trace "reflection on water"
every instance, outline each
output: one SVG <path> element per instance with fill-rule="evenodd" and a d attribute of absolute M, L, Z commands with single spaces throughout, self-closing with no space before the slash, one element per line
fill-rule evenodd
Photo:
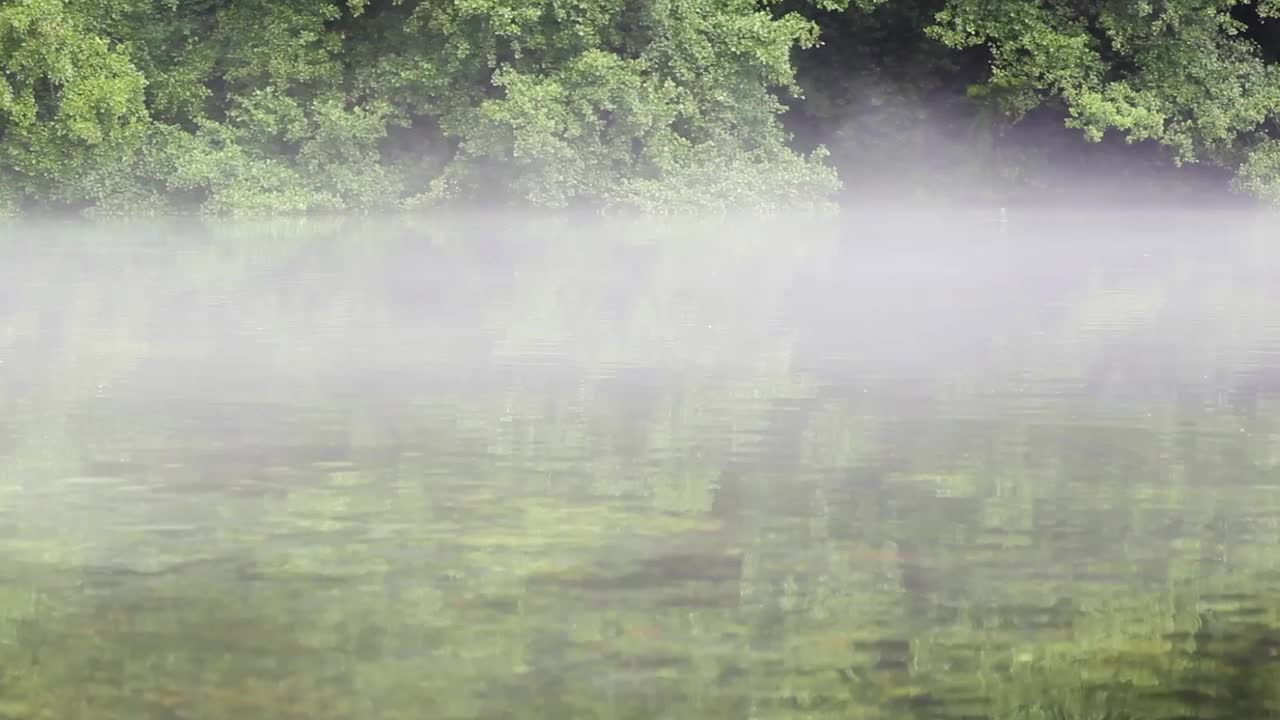
<path fill-rule="evenodd" d="M 120 225 L 12 224 L 0 228 L 0 714 L 6 720 L 560 718 L 1280 718 L 1280 314 L 1280 254 L 1262 219 L 1153 216 L 848 218 L 839 225 L 686 226 L 509 219 Z"/>

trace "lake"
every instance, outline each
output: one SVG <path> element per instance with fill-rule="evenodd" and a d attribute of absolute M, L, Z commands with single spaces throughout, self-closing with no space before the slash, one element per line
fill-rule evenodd
<path fill-rule="evenodd" d="M 815 719 L 1280 719 L 1280 244 L 1273 218 L 1231 213 L 1010 211 L 1004 221 L 992 213 L 847 214 L 835 221 L 682 222 L 503 216 L 281 221 L 7 222 L 0 229 L 0 715 L 4 720 Z"/>

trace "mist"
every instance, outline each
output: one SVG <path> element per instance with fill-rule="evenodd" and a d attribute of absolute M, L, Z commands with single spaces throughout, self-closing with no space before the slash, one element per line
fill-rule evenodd
<path fill-rule="evenodd" d="M 1023 0 L 204 0 L 0 0 L 0 720 L 882 720 L 1203 720 L 1280 718 L 1280 318 L 1280 254 L 1274 232 L 1280 195 L 1280 11 L 1271 0 L 1126 2 Z"/>
<path fill-rule="evenodd" d="M 1270 716 L 1280 702 L 1277 446 L 1280 331 L 1272 316 L 1280 264 L 1267 217 L 1239 211 L 1008 210 L 846 213 L 840 219 L 632 220 L 499 214 L 296 220 L 11 221 L 0 228 L 0 575 L 5 578 L 0 626 L 1 706 L 10 717 L 187 717 L 920 717 Z"/>

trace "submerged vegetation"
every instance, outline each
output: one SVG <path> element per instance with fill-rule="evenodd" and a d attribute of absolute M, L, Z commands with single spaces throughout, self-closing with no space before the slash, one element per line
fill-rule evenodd
<path fill-rule="evenodd" d="M 1274 375 L 1280 254 L 1265 223 L 1245 229 L 1219 218 L 1152 220 L 1124 239 L 1049 217 L 1003 235 L 948 219 L 929 226 L 879 228 L 853 249 L 828 224 L 778 244 L 779 226 L 722 234 L 639 225 L 427 223 L 412 219 L 151 224 L 24 223 L 3 242 L 0 377 L 0 715 L 14 720 L 295 718 L 309 720 L 528 718 L 1043 720 L 1274 718 L 1280 711 L 1280 394 Z M 939 238 L 935 266 L 892 238 L 927 230 Z"/>
<path fill-rule="evenodd" d="M 1003 197 L 1052 187 L 1091 141 L 1110 143 L 1098 163 L 1115 156 L 1113 144 L 1136 143 L 1121 163 L 1184 179 L 1175 164 L 1212 168 L 1209 187 L 1236 189 L 1274 202 L 1280 195 L 1280 5 L 1270 0 L 1082 0 L 240 0 L 5 0 L 0 5 L 0 209 L 69 209 L 107 214 L 198 210 L 235 214 L 352 211 L 474 203 L 664 210 L 733 206 L 817 208 L 839 199 L 841 182 L 854 191 Z"/>

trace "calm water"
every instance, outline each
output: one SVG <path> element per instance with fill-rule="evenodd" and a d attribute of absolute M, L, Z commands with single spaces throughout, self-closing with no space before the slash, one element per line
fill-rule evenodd
<path fill-rule="evenodd" d="M 501 219 L 187 224 L 10 223 L 0 229 L 0 714 L 4 720 L 296 720 L 941 718 L 954 719 L 1280 718 L 1280 239 L 1271 220 L 1225 215 L 1013 215 L 1003 226 L 982 215 L 843 219 L 840 224 L 665 225 Z"/>

